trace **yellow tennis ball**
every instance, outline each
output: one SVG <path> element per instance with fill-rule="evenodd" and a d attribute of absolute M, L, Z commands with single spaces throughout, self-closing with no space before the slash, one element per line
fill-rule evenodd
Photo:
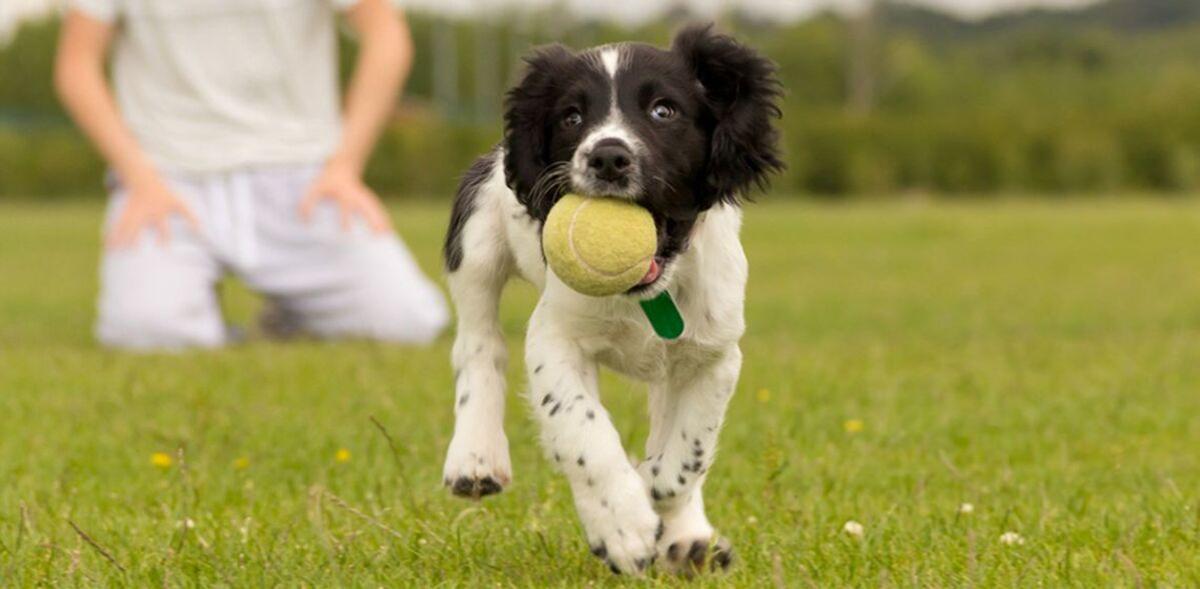
<path fill-rule="evenodd" d="M 652 215 L 645 209 L 630 202 L 613 198 L 587 198 L 569 193 L 559 200 L 550 212 L 543 228 L 543 248 L 548 264 L 557 276 L 571 288 L 585 295 L 601 297 L 621 293 L 639 284 L 651 269 L 657 247 L 657 233 Z"/>

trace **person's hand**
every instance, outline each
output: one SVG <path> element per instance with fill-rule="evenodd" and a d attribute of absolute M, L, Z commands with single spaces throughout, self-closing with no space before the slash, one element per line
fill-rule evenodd
<path fill-rule="evenodd" d="M 109 233 L 106 243 L 109 248 L 133 247 L 142 231 L 152 229 L 158 232 L 160 244 L 166 245 L 171 238 L 169 221 L 172 215 L 178 215 L 184 218 L 196 232 L 199 232 L 199 223 L 187 204 L 175 194 L 171 190 L 160 178 L 153 174 L 148 174 L 130 181 L 127 185 L 127 198 L 125 206 Z"/>
<path fill-rule="evenodd" d="M 354 167 L 335 160 L 330 161 L 306 194 L 300 205 L 300 213 L 303 219 L 310 220 L 316 206 L 323 200 L 333 201 L 339 208 L 342 227 L 348 231 L 355 216 L 360 216 L 374 233 L 383 233 L 391 230 L 391 223 L 387 213 L 377 195 L 361 181 L 361 177 Z"/>

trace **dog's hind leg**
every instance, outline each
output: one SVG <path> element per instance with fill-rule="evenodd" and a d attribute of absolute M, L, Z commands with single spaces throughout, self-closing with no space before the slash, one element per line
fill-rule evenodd
<path fill-rule="evenodd" d="M 493 155 L 476 162 L 464 179 L 455 203 L 445 251 L 449 285 L 457 316 L 457 331 L 452 353 L 455 378 L 455 427 L 444 467 L 444 484 L 456 495 L 475 499 L 499 492 L 511 482 L 512 474 L 507 439 L 503 429 L 505 408 L 507 353 L 498 317 L 498 307 L 502 289 L 512 273 L 513 261 L 505 237 L 500 202 L 504 195 L 503 175 Z"/>

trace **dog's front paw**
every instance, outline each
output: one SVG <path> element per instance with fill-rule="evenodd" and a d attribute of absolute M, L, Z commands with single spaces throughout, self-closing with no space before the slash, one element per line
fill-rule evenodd
<path fill-rule="evenodd" d="M 586 531 L 592 554 L 605 561 L 613 572 L 619 574 L 641 574 L 655 562 L 657 554 L 656 544 L 663 531 L 662 520 L 654 511 L 640 486 L 636 484 L 630 489 L 615 493 L 588 493 L 576 500 Z"/>
<path fill-rule="evenodd" d="M 690 576 L 708 570 L 716 571 L 728 569 L 733 561 L 732 543 L 727 538 L 720 538 L 704 516 L 697 499 L 680 510 L 664 515 L 665 529 L 658 542 L 661 567 L 671 572 Z"/>
<path fill-rule="evenodd" d="M 467 435 L 456 434 L 449 448 L 444 468 L 443 484 L 455 495 L 466 498 L 476 499 L 501 492 L 505 486 L 510 483 L 512 478 L 507 439 L 501 432 L 486 439 L 474 433 Z"/>
<path fill-rule="evenodd" d="M 706 538 L 680 538 L 670 542 L 662 542 L 663 566 L 669 571 L 690 576 L 707 570 L 716 571 L 727 570 L 733 563 L 733 552 L 732 543 L 726 538 L 714 536 Z"/>

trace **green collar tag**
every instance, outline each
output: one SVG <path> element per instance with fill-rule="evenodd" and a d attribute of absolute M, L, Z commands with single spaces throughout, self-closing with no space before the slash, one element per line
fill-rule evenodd
<path fill-rule="evenodd" d="M 668 292 L 664 291 L 653 299 L 639 301 L 657 336 L 667 340 L 674 340 L 680 337 L 684 331 L 684 321 L 675 303 Z"/>

